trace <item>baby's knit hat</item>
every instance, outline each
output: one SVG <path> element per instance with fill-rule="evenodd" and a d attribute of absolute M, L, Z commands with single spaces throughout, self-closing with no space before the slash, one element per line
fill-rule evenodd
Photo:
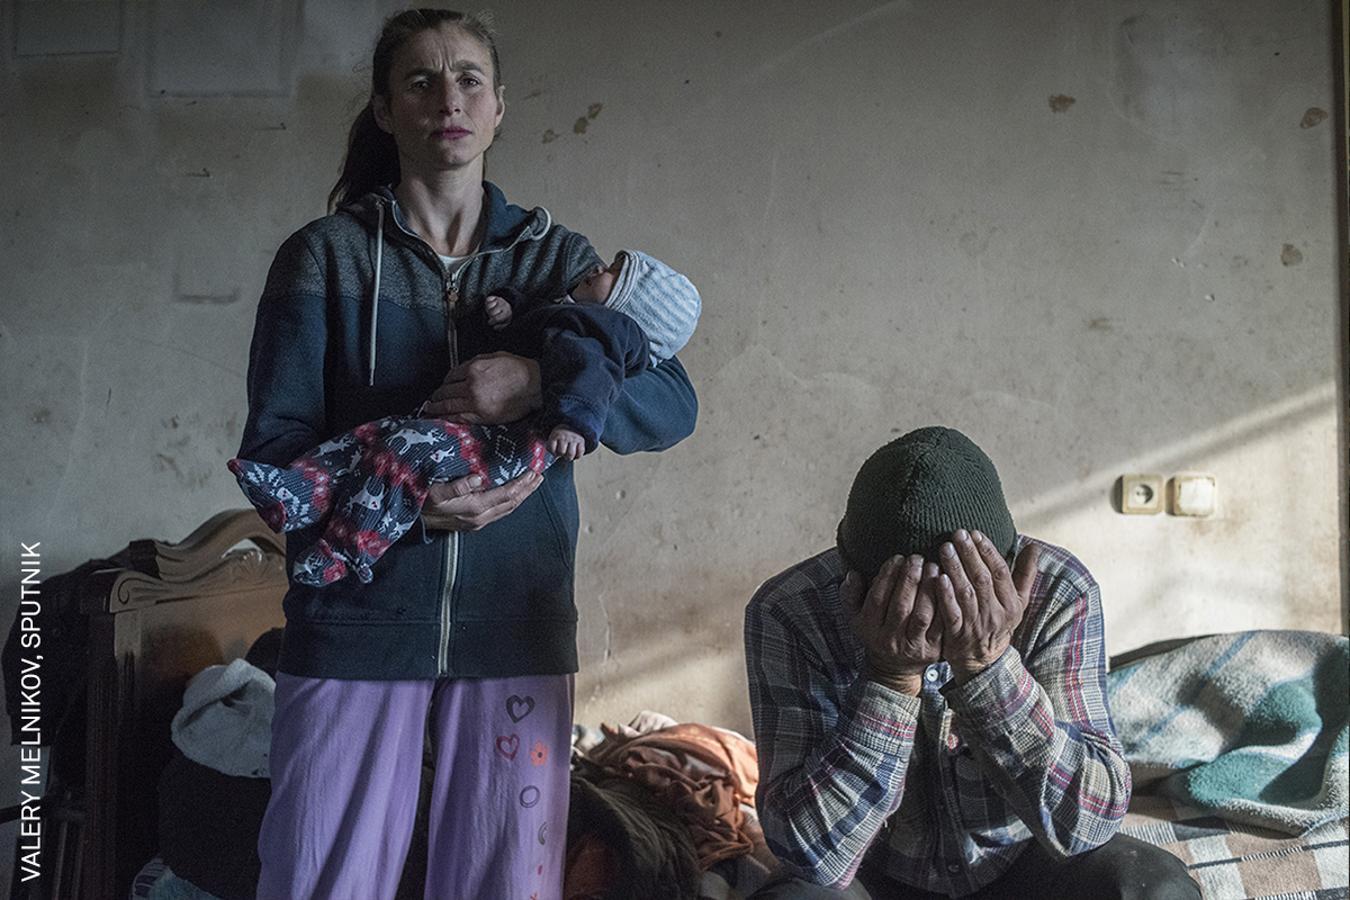
<path fill-rule="evenodd" d="M 606 304 L 610 308 L 625 314 L 637 322 L 649 339 L 651 355 L 658 362 L 674 356 L 687 342 L 695 329 L 701 309 L 701 299 L 696 288 L 685 276 L 647 254 L 633 250 L 622 250 L 624 261 Z"/>
<path fill-rule="evenodd" d="M 845 565 L 870 579 L 891 556 L 917 554 L 932 557 L 939 542 L 958 529 L 979 530 L 988 537 L 1005 558 L 1010 558 L 1017 535 L 993 462 L 961 432 L 946 427 L 926 427 L 907 433 L 877 450 L 862 466 L 853 482 L 844 517 L 838 528 L 837 544 Z"/>

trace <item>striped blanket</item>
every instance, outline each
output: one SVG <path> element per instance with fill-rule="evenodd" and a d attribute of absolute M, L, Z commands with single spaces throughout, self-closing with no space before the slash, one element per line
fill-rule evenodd
<path fill-rule="evenodd" d="M 1135 796 L 1120 831 L 1160 847 L 1179 857 L 1201 889 L 1203 900 L 1236 900 L 1240 898 L 1266 898 L 1270 900 L 1346 900 L 1350 895 L 1350 873 L 1346 819 L 1321 825 L 1298 837 L 1226 821 L 1159 796 Z"/>
<path fill-rule="evenodd" d="M 1350 736 L 1350 644 L 1345 636 L 1302 631 L 1251 631 L 1199 638 L 1173 650 L 1132 662 L 1110 673 L 1108 683 L 1113 718 L 1133 774 L 1136 794 L 1156 793 L 1225 820 L 1296 835 L 1347 816 L 1347 741 Z"/>

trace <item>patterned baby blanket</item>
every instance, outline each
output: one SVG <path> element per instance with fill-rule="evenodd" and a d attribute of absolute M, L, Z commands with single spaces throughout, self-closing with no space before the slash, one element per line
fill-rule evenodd
<path fill-rule="evenodd" d="M 1158 793 L 1230 821 L 1297 834 L 1346 816 L 1350 693 L 1350 644 L 1345 636 L 1304 631 L 1251 631 L 1200 638 L 1172 650 L 1127 664 L 1108 675 L 1110 706 L 1139 793 Z"/>

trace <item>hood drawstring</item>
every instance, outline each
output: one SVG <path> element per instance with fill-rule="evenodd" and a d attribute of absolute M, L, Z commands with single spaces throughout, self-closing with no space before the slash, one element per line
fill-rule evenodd
<path fill-rule="evenodd" d="M 369 356 L 368 386 L 373 386 L 376 365 L 379 294 L 381 278 L 384 219 L 384 202 L 377 202 L 377 225 L 372 298 L 369 334 Z"/>
<path fill-rule="evenodd" d="M 378 197 L 375 202 L 377 215 L 376 242 L 374 257 L 374 273 L 371 304 L 368 356 L 368 386 L 373 386 L 377 357 L 377 338 L 379 295 L 382 271 L 382 251 L 386 200 Z M 546 208 L 538 207 L 535 214 L 542 213 L 543 220 L 541 229 L 536 230 L 529 227 L 523 229 L 509 246 L 501 249 L 509 249 L 524 240 L 539 240 L 548 232 L 552 224 L 551 214 Z M 480 255 L 477 250 L 472 256 Z"/>
<path fill-rule="evenodd" d="M 545 236 L 551 227 L 552 222 L 551 218 L 551 214 L 547 208 L 542 207 L 538 207 L 538 211 L 542 212 L 543 216 L 543 227 L 537 231 L 530 233 L 530 239 L 534 240 L 538 240 Z"/>

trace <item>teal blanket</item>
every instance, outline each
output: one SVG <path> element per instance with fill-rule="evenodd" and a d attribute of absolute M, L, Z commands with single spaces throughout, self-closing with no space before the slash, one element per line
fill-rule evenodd
<path fill-rule="evenodd" d="M 1345 636 L 1303 631 L 1250 631 L 1199 638 L 1175 649 L 1128 664 L 1108 675 L 1110 707 L 1138 792 L 1157 792 L 1228 820 L 1297 834 L 1347 815 L 1348 709 L 1350 705 L 1350 644 Z"/>

